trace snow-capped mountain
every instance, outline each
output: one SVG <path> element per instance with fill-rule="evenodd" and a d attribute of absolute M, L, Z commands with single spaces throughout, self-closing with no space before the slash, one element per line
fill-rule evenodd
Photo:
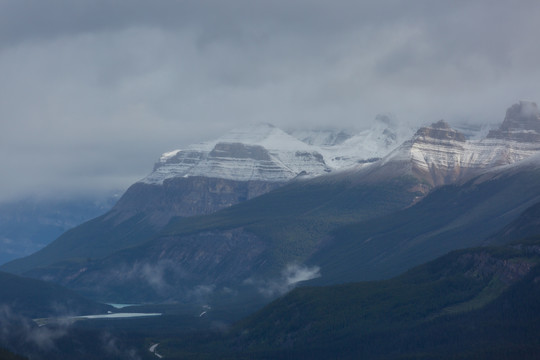
<path fill-rule="evenodd" d="M 467 140 L 464 134 L 450 127 L 446 122 L 442 120 L 429 126 L 420 128 L 412 138 L 404 143 L 370 168 L 370 178 L 389 177 L 392 172 L 399 173 L 409 173 L 418 177 L 434 186 L 452 183 L 464 179 L 488 169 L 504 165 L 515 164 L 536 154 L 540 153 L 540 111 L 534 102 L 522 101 L 508 109 L 504 120 L 499 129 L 490 131 L 485 138 Z"/>
<path fill-rule="evenodd" d="M 122 221 L 135 215 L 143 216 L 154 226 L 163 226 L 173 217 L 207 214 L 256 197 L 283 185 L 296 178 L 308 179 L 360 164 L 367 164 L 379 159 L 400 143 L 405 132 L 398 131 L 395 123 L 387 116 L 378 116 L 370 128 L 355 135 L 339 130 L 315 130 L 286 132 L 270 124 L 259 124 L 233 130 L 215 140 L 192 145 L 182 149 L 164 153 L 155 165 L 152 173 L 129 188 L 113 209 L 109 217 L 115 216 L 117 221 Z"/>
<path fill-rule="evenodd" d="M 347 177 L 357 183 L 376 182 L 402 176 L 412 176 L 420 180 L 413 188 L 425 194 L 434 187 L 463 180 L 497 166 L 513 164 L 540 152 L 540 112 L 535 103 L 523 101 L 509 109 L 500 128 L 489 132 L 485 138 L 469 138 L 442 121 L 421 128 L 410 138 L 411 131 L 400 126 L 389 116 L 378 116 L 370 128 L 354 135 L 338 130 L 291 131 L 287 133 L 270 124 L 260 124 L 234 130 L 215 140 L 193 145 L 163 154 L 150 175 L 130 187 L 112 211 L 122 220 L 142 212 L 153 225 L 162 226 L 175 216 L 183 217 L 210 213 L 256 197 L 283 185 L 296 178 L 307 179 L 335 173 L 335 179 Z"/>
<path fill-rule="evenodd" d="M 261 124 L 233 130 L 216 140 L 188 146 L 187 148 L 164 153 L 151 174 L 141 181 L 147 184 L 162 184 L 167 179 L 183 177 L 198 177 L 216 178 L 240 181 L 257 181 L 286 182 L 298 176 L 312 177 L 379 158 L 385 155 L 403 139 L 403 134 L 396 131 L 395 122 L 388 117 L 380 115 L 376 118 L 371 128 L 354 135 L 342 130 L 298 130 L 287 133 L 270 124 Z"/>
<path fill-rule="evenodd" d="M 189 146 L 187 149 L 177 150 L 163 154 L 151 174 L 141 181 L 150 184 L 162 184 L 164 180 L 179 177 L 193 177 L 197 176 L 242 181 L 260 181 L 285 182 L 299 175 L 317 175 L 331 171 L 325 162 L 317 147 L 305 143 L 295 138 L 276 127 L 269 124 L 261 124 L 240 129 L 236 129 L 213 141 Z"/>
<path fill-rule="evenodd" d="M 335 170 L 348 168 L 356 165 L 369 163 L 378 160 L 386 155 L 414 133 L 412 129 L 406 127 L 402 127 L 395 119 L 387 115 L 377 115 L 371 127 L 352 136 L 336 146 L 328 147 L 324 147 L 321 151 L 325 156 L 326 162 Z"/>

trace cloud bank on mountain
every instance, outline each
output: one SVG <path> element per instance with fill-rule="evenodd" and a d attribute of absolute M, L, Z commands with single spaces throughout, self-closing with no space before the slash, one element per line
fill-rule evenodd
<path fill-rule="evenodd" d="M 420 0 L 406 2 L 346 1 L 189 1 L 131 2 L 7 0 L 0 3 L 0 163 L 3 170 L 0 200 L 35 193 L 85 193 L 118 187 L 123 188 L 150 173 L 151 166 L 162 152 L 215 137 L 229 129 L 255 122 L 270 122 L 281 127 L 323 127 L 366 128 L 378 113 L 392 113 L 402 123 L 425 124 L 438 120 L 500 123 L 506 106 L 520 99 L 540 99 L 538 87 L 540 51 L 535 41 L 540 25 L 536 19 L 540 6 L 537 2 L 503 3 L 458 1 L 443 3 Z"/>

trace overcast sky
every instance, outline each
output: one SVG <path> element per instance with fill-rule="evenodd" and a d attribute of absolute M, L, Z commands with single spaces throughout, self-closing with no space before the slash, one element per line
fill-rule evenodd
<path fill-rule="evenodd" d="M 378 113 L 392 113 L 399 121 L 421 125 L 443 118 L 451 122 L 502 122 L 506 108 L 521 99 L 540 101 L 540 1 L 449 1 L 419 0 L 387 1 L 309 0 L 119 1 L 81 0 L 0 0 L 0 200 L 37 193 L 91 193 L 99 189 L 124 188 L 148 174 L 161 153 L 214 137 L 231 128 L 254 122 L 269 122 L 281 127 L 367 127 Z"/>

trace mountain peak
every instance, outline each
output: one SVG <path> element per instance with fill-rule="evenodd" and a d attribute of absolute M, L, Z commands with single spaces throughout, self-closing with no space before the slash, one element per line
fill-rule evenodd
<path fill-rule="evenodd" d="M 385 125 L 385 126 L 396 127 L 398 126 L 398 122 L 397 121 L 392 115 L 388 114 L 377 114 L 375 118 L 375 121 L 381 123 Z"/>
<path fill-rule="evenodd" d="M 426 138 L 438 140 L 452 140 L 461 142 L 465 142 L 465 136 L 460 132 L 452 128 L 445 120 L 440 120 L 434 123 L 429 126 L 420 128 L 416 133 L 415 138 L 425 140 Z"/>
<path fill-rule="evenodd" d="M 258 181 L 283 183 L 292 179 L 301 174 L 308 176 L 315 176 L 331 171 L 318 151 L 319 149 L 303 142 L 271 124 L 265 123 L 260 123 L 234 129 L 215 140 L 190 146 L 184 149 L 172 151 L 162 155 L 159 162 L 155 164 L 153 172 L 141 181 L 150 184 L 163 184 L 164 180 L 175 178 L 200 177 L 232 180 L 237 181 Z"/>
<path fill-rule="evenodd" d="M 522 119 L 526 119 L 539 120 L 540 116 L 540 110 L 535 102 L 522 100 L 517 104 L 512 105 L 507 111 L 505 120 Z"/>
<path fill-rule="evenodd" d="M 269 150 L 312 150 L 309 146 L 296 138 L 288 134 L 274 125 L 267 123 L 258 123 L 234 129 L 230 131 L 211 143 L 213 147 L 219 143 L 239 143 L 247 145 L 255 145 L 262 146 Z"/>
<path fill-rule="evenodd" d="M 431 127 L 435 128 L 444 129 L 451 129 L 450 125 L 444 120 L 442 119 L 437 122 L 432 124 Z"/>
<path fill-rule="evenodd" d="M 507 111 L 505 118 L 499 129 L 490 131 L 487 138 L 496 139 L 511 140 L 521 142 L 536 142 L 540 141 L 540 110 L 535 102 L 522 100 L 517 104 L 512 105 Z"/>

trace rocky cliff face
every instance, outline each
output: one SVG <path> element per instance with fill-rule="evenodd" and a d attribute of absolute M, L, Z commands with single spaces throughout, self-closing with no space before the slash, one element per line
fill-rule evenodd
<path fill-rule="evenodd" d="M 445 122 L 445 121 L 441 120 L 428 127 L 424 127 L 418 130 L 411 143 L 408 151 L 411 157 L 412 165 L 412 172 L 423 179 L 427 179 L 429 183 L 435 186 L 455 182 L 467 169 L 462 166 L 461 155 L 464 151 L 464 146 L 466 142 L 463 134 L 453 129 Z"/>
<path fill-rule="evenodd" d="M 359 170 L 367 175 L 359 174 L 369 181 L 377 181 L 381 179 L 402 176 L 412 175 L 431 187 L 455 182 L 469 172 L 469 168 L 463 159 L 466 155 L 468 143 L 464 135 L 460 132 L 451 128 L 445 121 L 441 120 L 431 125 L 420 128 L 411 139 L 405 142 L 380 161 Z"/>
<path fill-rule="evenodd" d="M 138 214 L 143 214 L 150 223 L 158 227 L 166 225 L 171 218 L 177 216 L 185 217 L 208 214 L 250 199 L 263 194 L 282 185 L 282 183 L 266 181 L 238 181 L 225 179 L 198 176 L 194 177 L 183 177 L 167 179 L 160 185 L 150 184 L 139 182 L 130 187 L 110 212 L 109 217 L 119 222 Z"/>

